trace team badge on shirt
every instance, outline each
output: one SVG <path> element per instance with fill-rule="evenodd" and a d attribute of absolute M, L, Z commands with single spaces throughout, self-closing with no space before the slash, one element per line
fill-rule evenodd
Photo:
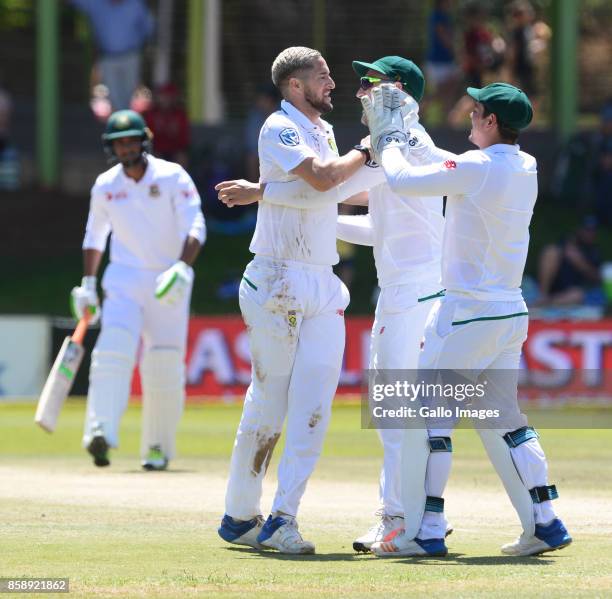
<path fill-rule="evenodd" d="M 457 166 L 456 162 L 452 160 L 447 160 L 444 162 L 444 166 L 448 169 L 455 169 Z"/>
<path fill-rule="evenodd" d="M 337 155 L 338 155 L 338 149 L 336 145 L 335 141 L 333 138 L 329 137 L 328 140 L 328 144 L 331 150 Z"/>
<path fill-rule="evenodd" d="M 291 146 L 297 146 L 300 142 L 299 134 L 296 129 L 292 128 L 285 128 L 280 132 L 279 136 L 281 141 L 284 145 Z"/>
<path fill-rule="evenodd" d="M 297 323 L 297 319 L 296 312 L 295 310 L 289 310 L 288 313 L 288 322 L 291 327 L 296 327 Z"/>
<path fill-rule="evenodd" d="M 156 184 L 151 184 L 149 188 L 149 193 L 150 197 L 155 198 L 159 197 L 160 195 L 160 190 L 158 185 Z"/>

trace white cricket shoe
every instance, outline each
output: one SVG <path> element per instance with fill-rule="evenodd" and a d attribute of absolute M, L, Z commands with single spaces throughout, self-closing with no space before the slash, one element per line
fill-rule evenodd
<path fill-rule="evenodd" d="M 524 534 L 517 538 L 515 542 L 506 544 L 501 547 L 502 553 L 513 556 L 530 556 L 561 549 L 572 543 L 572 538 L 563 524 L 557 517 L 546 525 L 536 524 L 535 529 L 535 533 L 532 537 Z"/>
<path fill-rule="evenodd" d="M 370 551 L 378 557 L 442 557 L 447 555 L 448 551 L 443 539 L 408 539 L 403 530 L 396 534 L 392 533 L 385 538 L 385 540 L 372 544 Z"/>
<path fill-rule="evenodd" d="M 224 540 L 229 543 L 248 546 L 258 549 L 262 549 L 262 547 L 257 541 L 257 537 L 260 532 L 264 524 L 263 517 L 259 515 L 247 521 L 237 520 L 225 514 L 218 530 L 219 536 Z"/>
<path fill-rule="evenodd" d="M 399 529 L 403 529 L 404 525 L 404 518 L 401 516 L 389 516 L 381 509 L 376 512 L 376 515 L 379 519 L 365 534 L 356 539 L 353 543 L 353 549 L 357 552 L 369 552 L 372 544 L 382 541 L 392 532 Z"/>
<path fill-rule="evenodd" d="M 315 554 L 315 548 L 314 544 L 303 539 L 298 529 L 296 518 L 283 514 L 282 516 L 278 515 L 274 517 L 270 514 L 257 538 L 257 542 L 266 547 L 277 549 L 279 552 L 289 554 Z"/>

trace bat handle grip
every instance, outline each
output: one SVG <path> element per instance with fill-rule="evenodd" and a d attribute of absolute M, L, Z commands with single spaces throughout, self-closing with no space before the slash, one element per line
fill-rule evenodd
<path fill-rule="evenodd" d="M 82 317 L 79 321 L 72 336 L 71 337 L 72 341 L 80 345 L 82 344 L 88 327 L 91 316 L 90 311 L 86 309 Z"/>

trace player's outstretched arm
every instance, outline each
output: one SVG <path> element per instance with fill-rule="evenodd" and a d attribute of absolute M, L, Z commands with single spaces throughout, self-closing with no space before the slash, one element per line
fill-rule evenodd
<path fill-rule="evenodd" d="M 355 174 L 346 181 L 335 187 L 325 192 L 317 192 L 305 181 L 301 179 L 288 182 L 255 183 L 241 179 L 221 182 L 215 186 L 219 200 L 229 207 L 237 205 L 246 205 L 259 201 L 265 201 L 269 203 L 301 209 L 305 209 L 340 203 L 360 193 L 385 182 L 385 176 L 383 170 L 377 166 L 362 166 Z"/>
<path fill-rule="evenodd" d="M 329 190 L 344 182 L 355 173 L 365 164 L 366 158 L 363 152 L 356 150 L 351 150 L 345 155 L 328 162 L 322 162 L 317 158 L 311 157 L 307 158 L 291 171 L 291 174 L 297 175 L 317 191 L 324 192 Z"/>
<path fill-rule="evenodd" d="M 374 229 L 371 217 L 368 213 L 367 215 L 339 215 L 337 221 L 337 238 L 350 243 L 359 245 L 370 246 L 374 246 Z"/>
<path fill-rule="evenodd" d="M 249 205 L 262 200 L 265 184 L 251 182 L 244 179 L 222 181 L 215 186 L 215 189 L 218 193 L 218 199 L 227 206 L 230 207 L 245 205 Z"/>
<path fill-rule="evenodd" d="M 340 203 L 385 182 L 385 176 L 383 170 L 377 165 L 372 166 L 364 165 L 347 180 L 335 187 L 325 192 L 317 192 L 305 181 L 301 179 L 289 182 L 268 182 L 263 193 L 263 200 L 270 203 L 304 209 Z"/>
<path fill-rule="evenodd" d="M 401 196 L 427 196 L 456 195 L 476 192 L 482 185 L 488 174 L 489 164 L 481 161 L 476 157 L 463 155 L 457 156 L 455 160 L 449 160 L 424 166 L 413 166 L 409 164 L 403 155 L 400 147 L 386 147 L 381 154 L 381 163 L 391 190 Z"/>

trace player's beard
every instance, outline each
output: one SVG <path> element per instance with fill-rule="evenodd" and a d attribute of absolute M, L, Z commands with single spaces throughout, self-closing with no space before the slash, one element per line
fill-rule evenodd
<path fill-rule="evenodd" d="M 306 88 L 304 97 L 307 102 L 320 114 L 327 114 L 333 110 L 333 105 L 330 99 L 325 98 L 327 97 L 316 98 L 312 92 Z"/>
<path fill-rule="evenodd" d="M 142 150 L 137 153 L 135 152 L 128 155 L 119 160 L 123 167 L 128 168 L 139 165 L 139 164 L 144 163 L 144 155 Z"/>

